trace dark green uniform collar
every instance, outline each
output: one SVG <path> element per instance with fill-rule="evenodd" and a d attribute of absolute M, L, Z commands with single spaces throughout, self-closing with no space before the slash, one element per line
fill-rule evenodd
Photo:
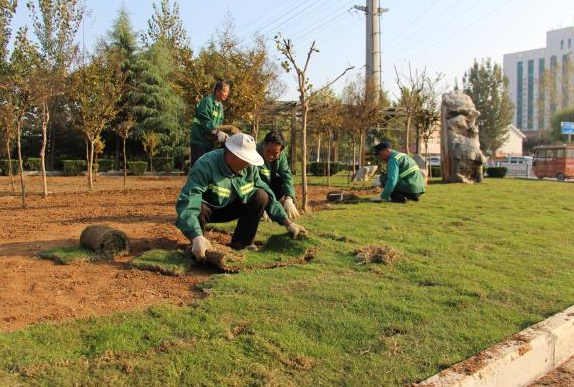
<path fill-rule="evenodd" d="M 246 173 L 250 166 L 244 169 L 240 172 L 236 174 L 232 171 L 226 163 L 225 160 L 225 149 L 218 149 L 218 150 L 213 151 L 218 153 L 218 160 L 217 164 L 219 170 L 222 175 L 228 178 L 232 178 L 238 176 L 243 177 L 247 174 Z"/>

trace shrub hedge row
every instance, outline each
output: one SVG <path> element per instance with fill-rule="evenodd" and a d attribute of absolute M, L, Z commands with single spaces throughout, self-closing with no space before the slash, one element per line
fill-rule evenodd
<path fill-rule="evenodd" d="M 488 177 L 501 178 L 505 177 L 507 173 L 508 169 L 505 167 L 488 167 L 486 170 Z"/>
<path fill-rule="evenodd" d="M 131 174 L 138 176 L 143 176 L 148 167 L 148 163 L 144 161 L 128 161 L 128 169 Z"/>

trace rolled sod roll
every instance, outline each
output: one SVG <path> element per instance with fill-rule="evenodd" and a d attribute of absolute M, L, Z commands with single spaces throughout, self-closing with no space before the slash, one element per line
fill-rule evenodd
<path fill-rule="evenodd" d="M 127 254 L 129 250 L 129 241 L 125 233 L 108 226 L 102 225 L 92 225 L 87 227 L 82 231 L 80 239 L 80 245 L 90 250 L 95 252 L 98 257 L 102 259 L 110 260 L 117 256 L 119 256 Z"/>

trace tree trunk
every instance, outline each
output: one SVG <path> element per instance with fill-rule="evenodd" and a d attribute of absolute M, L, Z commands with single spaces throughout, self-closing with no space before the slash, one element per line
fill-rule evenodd
<path fill-rule="evenodd" d="M 257 116 L 254 123 L 253 132 L 254 130 L 254 136 L 253 136 L 256 142 L 257 142 L 258 138 L 259 122 L 259 120 Z"/>
<path fill-rule="evenodd" d="M 120 143 L 120 136 L 118 135 L 116 135 L 116 145 L 115 149 L 114 166 L 114 170 L 119 170 L 119 163 Z M 125 138 L 124 140 L 124 152 L 125 150 Z"/>
<path fill-rule="evenodd" d="M 365 165 L 365 132 L 362 128 L 360 131 L 359 138 L 359 168 L 364 167 Z"/>
<path fill-rule="evenodd" d="M 14 179 L 12 171 L 12 162 L 10 148 L 10 139 L 9 128 L 6 128 L 6 148 L 8 160 L 8 174 L 10 179 L 12 191 L 13 193 L 15 192 L 15 188 Z"/>
<path fill-rule="evenodd" d="M 41 168 L 43 188 L 43 193 L 42 197 L 45 198 L 48 196 L 47 179 L 46 174 L 45 157 L 47 142 L 47 128 L 50 117 L 49 110 L 48 111 L 47 101 L 43 100 L 42 103 L 42 145 L 40 153 L 41 163 Z"/>
<path fill-rule="evenodd" d="M 321 152 L 321 133 L 318 133 L 317 144 L 316 162 L 319 163 L 321 160 L 320 154 Z"/>
<path fill-rule="evenodd" d="M 93 141 L 90 137 L 89 144 L 89 152 L 88 171 L 89 187 L 90 191 L 93 191 L 93 169 L 92 167 L 93 163 L 94 151 L 94 144 L 95 138 Z"/>
<path fill-rule="evenodd" d="M 26 200 L 25 185 L 23 174 L 23 165 L 21 149 L 21 117 L 19 117 L 17 125 L 17 147 L 18 153 L 19 169 L 18 171 L 20 176 L 21 188 L 22 208 L 25 209 L 27 208 Z"/>
<path fill-rule="evenodd" d="M 306 149 L 307 142 L 306 129 L 307 121 L 307 117 L 308 107 L 304 96 L 301 96 L 302 110 L 302 125 L 301 148 L 301 165 L 302 173 L 301 171 L 302 179 L 302 208 L 303 212 L 307 212 L 308 208 L 307 187 L 307 147 Z"/>
<path fill-rule="evenodd" d="M 405 135 L 405 153 L 409 154 L 409 138 L 410 130 L 411 118 L 409 114 L 407 112 L 407 117 L 405 123 L 405 130 L 406 128 Z"/>
<path fill-rule="evenodd" d="M 98 155 L 96 152 L 94 155 L 94 165 L 97 165 L 98 159 Z M 94 173 L 93 179 L 96 183 L 97 181 L 97 173 L 98 173 L 96 169 L 95 175 Z"/>
<path fill-rule="evenodd" d="M 295 107 L 292 111 L 291 126 L 291 171 L 294 175 L 296 172 L 296 163 L 297 159 L 296 144 L 296 111 Z"/>
<path fill-rule="evenodd" d="M 334 163 L 338 163 L 339 161 L 339 144 L 338 146 L 339 139 L 339 135 L 337 130 L 335 130 L 333 134 L 332 147 L 333 157 L 333 161 Z"/>
<path fill-rule="evenodd" d="M 153 160 L 151 154 L 151 152 L 149 156 L 150 162 L 150 173 L 153 177 Z"/>
<path fill-rule="evenodd" d="M 331 156 L 331 152 L 332 138 L 331 131 L 329 131 L 328 143 L 327 164 L 327 182 L 329 189 L 331 186 L 331 181 L 330 177 L 331 175 L 330 171 L 331 161 L 330 162 Z"/>
<path fill-rule="evenodd" d="M 87 168 L 88 168 L 87 171 L 89 171 L 90 154 L 89 149 L 89 145 L 88 138 L 86 137 L 84 137 L 85 145 L 85 153 L 86 151 L 85 157 Z M 88 180 L 88 187 L 90 186 L 89 173 L 87 174 Z"/>
<path fill-rule="evenodd" d="M 124 136 L 123 141 L 123 163 L 124 181 L 124 187 L 126 187 L 127 173 L 127 165 L 126 146 L 126 139 Z"/>
<path fill-rule="evenodd" d="M 352 170 L 354 176 L 356 172 L 356 145 L 355 141 L 353 141 L 352 148 Z"/>

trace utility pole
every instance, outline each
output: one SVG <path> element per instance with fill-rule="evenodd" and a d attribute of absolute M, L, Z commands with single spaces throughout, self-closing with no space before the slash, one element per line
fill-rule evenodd
<path fill-rule="evenodd" d="M 355 9 L 365 12 L 366 18 L 366 72 L 365 76 L 366 84 L 366 89 L 372 99 L 373 103 L 378 104 L 380 95 L 381 85 L 381 73 L 380 26 L 380 15 L 389 11 L 389 8 L 379 8 L 379 0 L 366 0 L 366 6 L 354 6 Z"/>

